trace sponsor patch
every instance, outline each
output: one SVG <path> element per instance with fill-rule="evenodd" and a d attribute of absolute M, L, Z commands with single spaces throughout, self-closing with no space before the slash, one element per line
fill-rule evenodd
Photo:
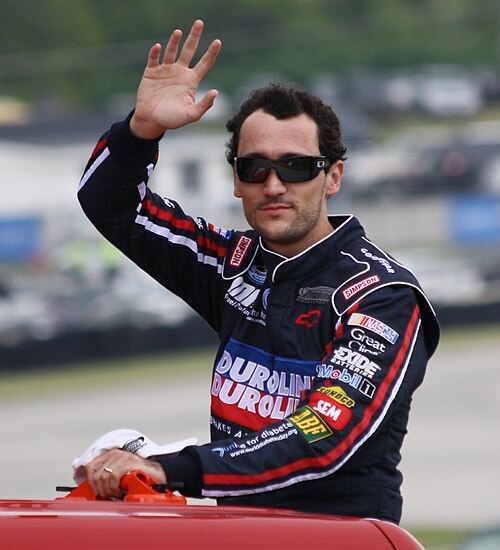
<path fill-rule="evenodd" d="M 313 304 L 317 304 L 326 303 L 330 302 L 335 289 L 327 286 L 319 286 L 315 287 L 305 287 L 299 288 L 298 294 L 296 299 L 298 303 Z"/>
<path fill-rule="evenodd" d="M 210 223 L 209 225 L 209 229 L 214 233 L 219 235 L 225 238 L 227 238 L 230 236 L 230 232 L 227 230 L 218 226 L 216 226 Z"/>
<path fill-rule="evenodd" d="M 353 313 L 349 318 L 347 324 L 359 326 L 367 329 L 381 336 L 392 344 L 395 344 L 399 336 L 397 332 L 387 325 L 377 319 L 370 316 L 359 313 Z"/>
<path fill-rule="evenodd" d="M 288 420 L 302 433 L 310 445 L 311 444 L 332 435 L 332 431 L 328 424 L 315 412 L 307 406 L 303 406 L 296 411 Z"/>
<path fill-rule="evenodd" d="M 377 256 L 369 252 L 366 248 L 362 248 L 361 251 L 364 255 L 366 257 L 371 259 L 380 264 L 385 268 L 388 273 L 395 273 L 394 269 L 388 260 L 379 256 Z"/>
<path fill-rule="evenodd" d="M 312 310 L 302 314 L 297 317 L 294 324 L 303 325 L 307 327 L 307 328 L 311 328 L 315 325 L 319 323 L 321 316 L 321 310 Z"/>
<path fill-rule="evenodd" d="M 341 369 L 334 369 L 332 365 L 320 364 L 317 367 L 317 371 L 318 377 L 330 379 L 346 384 L 354 388 L 367 397 L 371 398 L 375 395 L 376 386 L 358 373 L 350 373 L 347 368 Z"/>
<path fill-rule="evenodd" d="M 315 411 L 335 430 L 342 430 L 352 418 L 352 410 L 334 400 L 329 398 L 326 394 L 318 392 L 314 392 L 309 401 L 309 406 Z"/>
<path fill-rule="evenodd" d="M 342 291 L 343 297 L 347 300 L 362 290 L 380 281 L 380 277 L 377 275 L 373 275 L 362 280 L 348 287 Z"/>
<path fill-rule="evenodd" d="M 258 430 L 276 420 L 282 420 L 292 414 L 298 406 L 303 391 L 311 388 L 316 362 L 292 360 L 271 355 L 257 348 L 230 339 L 224 351 L 216 365 L 211 387 L 212 411 L 217 417 L 229 419 L 233 422 L 254 430 Z"/>
<path fill-rule="evenodd" d="M 323 386 L 316 390 L 320 393 L 328 395 L 329 397 L 347 407 L 350 408 L 354 407 L 356 403 L 355 400 L 348 396 L 344 389 L 339 386 Z"/>
<path fill-rule="evenodd" d="M 248 276 L 252 281 L 260 286 L 264 284 L 267 274 L 267 270 L 265 266 L 263 267 L 251 266 L 248 271 Z"/>
<path fill-rule="evenodd" d="M 378 340 L 369 336 L 360 328 L 355 327 L 351 329 L 351 339 L 348 344 L 348 347 L 353 350 L 363 353 L 367 353 L 375 356 L 382 354 L 386 351 L 386 345 Z"/>
<path fill-rule="evenodd" d="M 242 263 L 251 243 L 251 238 L 241 235 L 239 240 L 231 256 L 229 263 L 231 267 L 239 267 Z"/>
<path fill-rule="evenodd" d="M 330 361 L 332 364 L 347 368 L 368 378 L 372 378 L 381 368 L 374 361 L 360 353 L 345 347 L 340 347 L 334 350 Z"/>

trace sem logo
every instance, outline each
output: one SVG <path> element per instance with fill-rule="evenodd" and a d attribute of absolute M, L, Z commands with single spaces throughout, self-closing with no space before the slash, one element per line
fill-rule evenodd
<path fill-rule="evenodd" d="M 380 281 L 380 277 L 377 275 L 373 275 L 373 276 L 366 278 L 343 290 L 342 293 L 346 300 L 350 298 L 365 288 Z"/>
<path fill-rule="evenodd" d="M 230 266 L 234 267 L 238 267 L 241 265 L 251 243 L 251 239 L 245 236 L 241 236 L 232 254 L 230 261 Z"/>
<path fill-rule="evenodd" d="M 299 315 L 295 321 L 295 323 L 300 325 L 304 325 L 308 328 L 311 328 L 319 322 L 321 315 L 321 310 L 312 310 L 307 313 L 302 313 L 304 314 Z"/>

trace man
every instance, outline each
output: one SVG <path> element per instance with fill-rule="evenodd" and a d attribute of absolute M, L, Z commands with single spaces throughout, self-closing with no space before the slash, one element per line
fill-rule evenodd
<path fill-rule="evenodd" d="M 182 482 L 185 496 L 216 497 L 220 503 L 277 507 L 332 514 L 375 517 L 399 523 L 401 515 L 401 475 L 397 469 L 413 392 L 423 380 L 426 364 L 438 344 L 439 330 L 432 310 L 413 275 L 367 239 L 358 221 L 352 216 L 327 217 L 327 201 L 340 190 L 345 158 L 337 116 L 316 97 L 293 88 L 277 85 L 255 91 L 226 126 L 232 135 L 227 154 L 234 171 L 234 195 L 241 199 L 251 231 L 226 230 L 186 215 L 177 203 L 152 193 L 146 185 L 157 159 L 158 142 L 165 133 L 200 119 L 213 103 L 218 92 L 211 90 L 196 103 L 195 90 L 218 56 L 222 44 L 215 39 L 193 69 L 189 67 L 198 45 L 204 23 L 196 20 L 180 52 L 181 31 L 173 31 L 161 61 L 159 44 L 152 47 L 138 92 L 136 108 L 126 121 L 114 125 L 97 145 L 80 182 L 79 199 L 86 214 L 101 233 L 154 278 L 181 297 L 210 324 L 220 337 L 211 387 L 211 444 L 187 447 L 178 455 L 144 459 L 123 450 L 109 451 L 86 466 L 87 476 L 94 491 L 104 497 L 119 495 L 120 476 L 133 469 L 142 469 L 160 481 Z"/>

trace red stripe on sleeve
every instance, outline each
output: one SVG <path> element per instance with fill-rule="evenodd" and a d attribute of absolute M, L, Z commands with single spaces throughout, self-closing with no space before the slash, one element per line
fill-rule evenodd
<path fill-rule="evenodd" d="M 344 440 L 328 453 L 320 457 L 302 459 L 290 464 L 261 473 L 252 475 L 226 474 L 206 474 L 203 481 L 207 485 L 257 485 L 278 478 L 287 476 L 292 473 L 314 467 L 322 467 L 334 462 L 352 446 L 360 435 L 367 429 L 374 416 L 379 410 L 385 401 L 388 392 L 408 353 L 419 317 L 419 308 L 415 306 L 404 336 L 403 342 L 394 361 L 389 369 L 387 375 L 380 385 L 371 404 L 366 409 L 363 417 Z"/>

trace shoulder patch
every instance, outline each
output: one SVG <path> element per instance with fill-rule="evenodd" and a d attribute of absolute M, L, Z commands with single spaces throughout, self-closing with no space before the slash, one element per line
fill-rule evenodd
<path fill-rule="evenodd" d="M 256 254 L 258 246 L 258 238 L 254 237 L 251 233 L 240 233 L 235 235 L 233 240 L 228 248 L 224 262 L 223 275 L 224 279 L 229 280 L 234 278 L 239 275 L 243 274 L 250 266 Z"/>
<path fill-rule="evenodd" d="M 372 245 L 369 241 L 365 241 L 366 245 L 354 251 L 341 253 L 346 262 L 345 268 L 348 278 L 334 293 L 332 297 L 333 306 L 337 314 L 341 315 L 367 295 L 376 290 L 385 286 L 401 284 L 419 287 L 418 283 L 413 274 L 403 266 Z"/>

